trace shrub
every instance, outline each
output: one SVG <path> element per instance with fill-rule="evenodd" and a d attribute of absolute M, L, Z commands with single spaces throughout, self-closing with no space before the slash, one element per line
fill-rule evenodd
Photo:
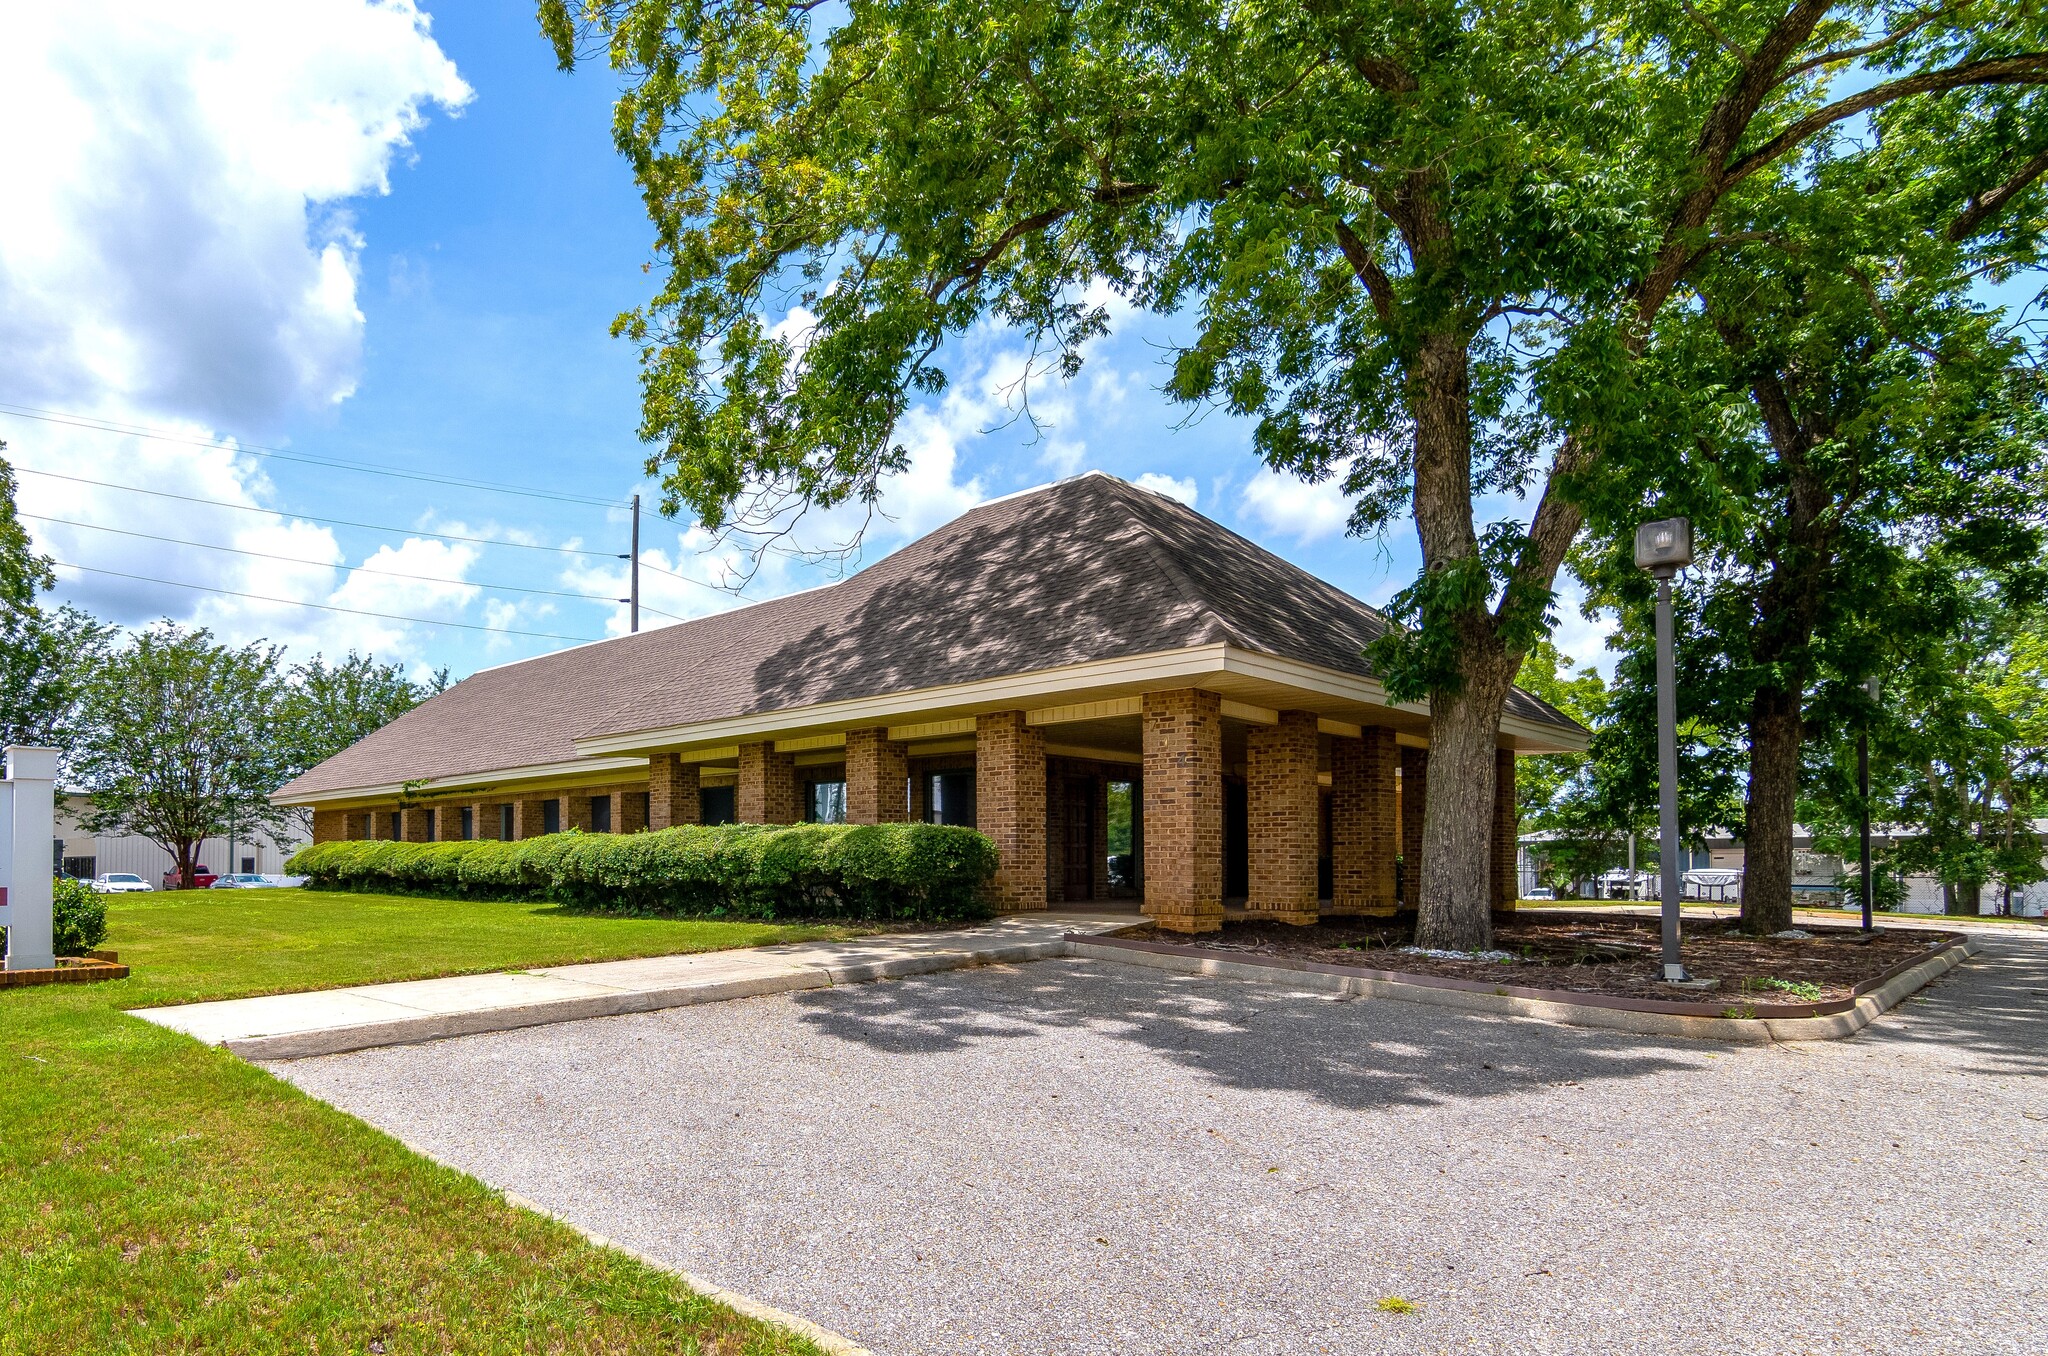
<path fill-rule="evenodd" d="M 107 928 L 105 900 L 82 881 L 59 877 L 53 883 L 53 952 L 59 956 L 82 956 L 97 948 L 105 939 Z"/>
<path fill-rule="evenodd" d="M 300 850 L 286 870 L 309 877 L 309 887 L 483 898 L 544 899 L 589 911 L 762 918 L 796 917 L 926 921 L 986 914 L 985 889 L 995 870 L 997 852 L 987 836 L 965 828 L 924 824 L 855 825 L 695 826 L 623 835 L 566 832 L 514 842 L 328 842 Z"/>

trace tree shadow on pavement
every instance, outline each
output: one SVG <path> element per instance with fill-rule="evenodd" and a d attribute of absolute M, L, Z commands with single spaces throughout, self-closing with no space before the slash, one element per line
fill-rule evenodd
<path fill-rule="evenodd" d="M 2048 941 L 2001 937 L 1983 937 L 1984 950 L 1903 1004 L 1856 1038 L 1858 1045 L 1939 1048 L 1975 1072 L 2004 1075 L 2048 1076 Z"/>
<path fill-rule="evenodd" d="M 1236 1089 L 1297 1092 L 1349 1110 L 1425 1105 L 1705 1067 L 1704 1058 L 1746 1048 L 1676 1038 L 1663 1038 L 1497 1017 L 1399 1001 L 1344 999 L 1234 981 L 1179 976 L 1106 962 L 1065 960 L 802 992 L 793 996 L 804 1022 L 822 1034 L 889 1053 L 942 1053 L 985 1042 L 1027 1038 L 1054 1028 L 1082 1027 L 1137 1045 Z"/>

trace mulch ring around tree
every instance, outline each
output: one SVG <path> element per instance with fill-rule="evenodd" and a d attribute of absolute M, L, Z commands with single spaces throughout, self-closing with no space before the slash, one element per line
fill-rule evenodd
<path fill-rule="evenodd" d="M 1675 990 L 1661 980 L 1659 919 L 1607 914 L 1578 914 L 1546 910 L 1518 915 L 1513 922 L 1495 921 L 1493 951 L 1482 958 L 1433 956 L 1402 950 L 1413 942 L 1413 918 L 1330 918 L 1310 926 L 1228 920 L 1221 932 L 1191 936 L 1153 927 L 1121 934 L 1125 938 L 1197 947 L 1229 955 L 1269 957 L 1537 989 L 1642 999 L 1698 1001 L 1706 995 Z M 1757 1005 L 1828 1002 L 1853 997 L 1857 987 L 1928 954 L 1951 938 L 1951 934 L 1877 928 L 1867 937 L 1855 929 L 1812 929 L 1808 938 L 1748 937 L 1732 930 L 1732 924 L 1687 919 L 1682 941 L 1682 960 L 1695 977 L 1720 981 L 1710 992 L 1716 1002 L 1733 998 Z"/>

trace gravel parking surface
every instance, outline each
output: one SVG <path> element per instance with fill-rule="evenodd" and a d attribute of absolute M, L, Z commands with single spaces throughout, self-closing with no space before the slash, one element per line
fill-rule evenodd
<path fill-rule="evenodd" d="M 1854 1040 L 1756 1049 L 1577 1030 L 1388 1001 L 1343 1000 L 1094 962 L 1048 961 L 374 1050 L 276 1066 L 279 1074 L 433 1155 L 662 1259 L 842 1332 L 880 1353 L 1865 1352 L 2044 1353 L 2048 1335 L 2048 945 L 1996 938 L 1985 953 Z M 1378 1309 L 1391 1296 L 1419 1306 L 1407 1315 Z"/>

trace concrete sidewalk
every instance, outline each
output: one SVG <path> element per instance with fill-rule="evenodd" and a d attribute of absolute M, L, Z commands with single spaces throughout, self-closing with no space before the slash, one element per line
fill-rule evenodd
<path fill-rule="evenodd" d="M 136 1010 L 135 1015 L 251 1059 L 284 1060 L 628 1013 L 1063 955 L 1067 933 L 1109 934 L 1146 922 L 1137 914 L 1048 911 L 1003 917 L 973 928 L 833 942 L 811 942 L 401 982 Z"/>

